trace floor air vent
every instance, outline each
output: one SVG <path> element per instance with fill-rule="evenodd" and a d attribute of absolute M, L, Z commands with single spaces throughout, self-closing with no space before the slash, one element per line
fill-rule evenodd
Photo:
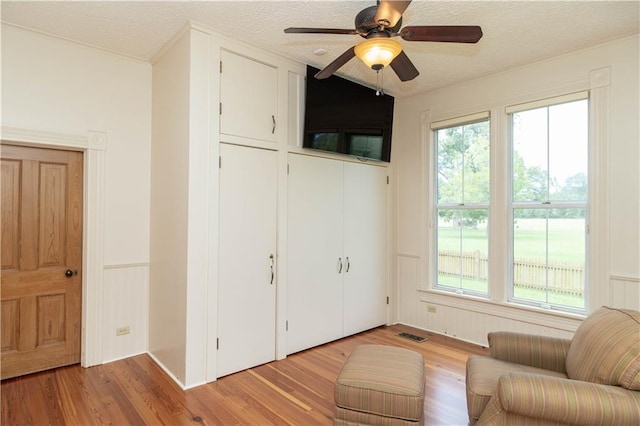
<path fill-rule="evenodd" d="M 418 336 L 410 333 L 407 333 L 403 332 L 396 335 L 410 340 L 411 340 L 415 342 L 421 343 L 427 340 L 427 338 Z"/>

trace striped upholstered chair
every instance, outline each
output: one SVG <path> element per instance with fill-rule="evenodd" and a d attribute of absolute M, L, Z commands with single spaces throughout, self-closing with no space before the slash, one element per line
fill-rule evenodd
<path fill-rule="evenodd" d="M 505 332 L 489 333 L 490 357 L 472 356 L 468 359 L 466 383 L 468 412 L 471 425 L 555 425 L 568 424 L 591 425 L 640 425 L 640 312 L 602 307 L 586 318 L 577 330 L 572 340 Z"/>

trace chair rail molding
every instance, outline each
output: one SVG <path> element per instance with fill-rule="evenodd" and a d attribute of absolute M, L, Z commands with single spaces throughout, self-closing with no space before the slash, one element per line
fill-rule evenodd
<path fill-rule="evenodd" d="M 99 131 L 89 131 L 85 134 L 71 134 L 40 130 L 0 126 L 0 137 L 3 141 L 12 142 L 25 146 L 64 149 L 82 151 L 84 155 L 83 248 L 82 319 L 81 365 L 85 367 L 102 364 L 102 334 L 101 325 L 103 301 L 104 232 L 105 166 L 107 143 L 107 134 Z"/>

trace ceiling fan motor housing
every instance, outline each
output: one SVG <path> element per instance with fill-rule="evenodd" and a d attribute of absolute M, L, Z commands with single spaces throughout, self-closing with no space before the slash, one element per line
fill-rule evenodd
<path fill-rule="evenodd" d="M 367 38 L 374 29 L 376 32 L 380 32 L 380 25 L 375 21 L 375 17 L 378 7 L 379 6 L 370 6 L 360 11 L 355 18 L 355 29 L 360 36 Z M 402 25 L 402 19 L 401 17 L 394 27 L 385 27 L 384 31 L 388 33 L 395 33 L 399 31 Z"/>

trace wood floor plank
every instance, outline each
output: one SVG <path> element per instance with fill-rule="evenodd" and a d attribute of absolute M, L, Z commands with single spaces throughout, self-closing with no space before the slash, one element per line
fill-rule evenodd
<path fill-rule="evenodd" d="M 86 369 L 75 365 L 2 381 L 0 391 L 0 423 L 4 425 L 39 424 L 62 425 L 133 425 L 154 424 L 177 425 L 331 425 L 334 411 L 333 390 L 336 377 L 349 354 L 360 344 L 381 344 L 408 348 L 424 354 L 427 375 L 425 385 L 425 425 L 454 425 L 467 424 L 465 389 L 465 363 L 470 354 L 487 354 L 487 349 L 447 337 L 436 335 L 402 325 L 396 325 L 375 329 L 291 355 L 286 358 L 221 378 L 215 382 L 184 391 L 146 354 Z M 426 342 L 419 343 L 396 336 L 403 331 L 429 338 Z"/>

